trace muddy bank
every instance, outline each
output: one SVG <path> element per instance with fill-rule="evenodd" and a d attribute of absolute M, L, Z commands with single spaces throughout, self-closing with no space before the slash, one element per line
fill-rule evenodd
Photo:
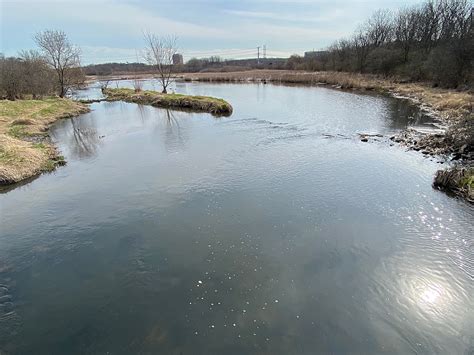
<path fill-rule="evenodd" d="M 229 103 L 222 99 L 204 96 L 197 96 L 177 94 L 164 94 L 153 91 L 142 91 L 137 93 L 132 89 L 118 88 L 120 89 L 104 89 L 103 91 L 107 101 L 123 101 L 154 106 L 156 107 L 178 109 L 200 112 L 208 112 L 215 116 L 228 116 L 232 114 L 233 108 Z"/>
<path fill-rule="evenodd" d="M 0 185 L 10 185 L 52 170 L 66 162 L 51 142 L 48 132 L 50 125 L 60 119 L 72 117 L 89 111 L 88 107 L 84 104 L 67 99 L 55 98 L 49 98 L 42 100 L 20 100 L 14 101 L 0 100 Z"/>

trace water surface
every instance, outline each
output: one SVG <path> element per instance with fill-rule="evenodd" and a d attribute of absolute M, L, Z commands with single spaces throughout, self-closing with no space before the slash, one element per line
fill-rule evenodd
<path fill-rule="evenodd" d="M 427 353 L 467 353 L 474 351 L 474 208 L 431 188 L 431 178 L 440 165 L 416 152 L 406 152 L 398 146 L 390 146 L 389 136 L 408 126 L 426 126 L 430 123 L 406 103 L 385 97 L 358 94 L 315 87 L 293 87 L 251 84 L 211 84 L 177 83 L 176 92 L 216 96 L 232 102 L 234 115 L 217 119 L 207 114 L 193 114 L 118 102 L 93 104 L 91 113 L 57 123 L 50 133 L 67 160 L 68 165 L 0 196 L 0 352 L 16 354 L 157 354 L 200 354 Z M 358 132 L 384 135 L 371 143 L 360 142 Z M 99 94 L 93 89 L 81 94 L 89 97 Z"/>

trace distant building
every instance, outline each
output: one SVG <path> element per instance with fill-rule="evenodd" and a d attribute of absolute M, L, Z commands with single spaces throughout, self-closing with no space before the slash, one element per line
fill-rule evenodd
<path fill-rule="evenodd" d="M 315 59 L 319 58 L 328 53 L 327 51 L 308 51 L 304 53 L 304 58 L 307 59 Z"/>
<path fill-rule="evenodd" d="M 173 62 L 173 65 L 182 65 L 184 63 L 182 54 L 177 53 L 175 54 L 174 54 L 172 58 Z"/>

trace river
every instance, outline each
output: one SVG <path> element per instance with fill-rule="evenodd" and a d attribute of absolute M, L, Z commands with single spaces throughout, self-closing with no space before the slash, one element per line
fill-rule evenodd
<path fill-rule="evenodd" d="M 235 112 L 230 117 L 216 118 L 208 114 L 172 111 L 122 102 L 93 103 L 91 113 L 56 123 L 50 134 L 69 164 L 0 196 L 0 354 L 211 354 L 428 353 L 461 354 L 474 352 L 474 207 L 431 188 L 433 173 L 443 166 L 434 159 L 392 144 L 388 137 L 407 127 L 430 127 L 430 120 L 405 101 L 379 96 L 340 91 L 327 88 L 250 84 L 176 83 L 176 92 L 221 97 L 232 103 Z M 99 93 L 96 85 L 79 95 L 91 98 Z M 358 133 L 380 134 L 362 143 Z"/>

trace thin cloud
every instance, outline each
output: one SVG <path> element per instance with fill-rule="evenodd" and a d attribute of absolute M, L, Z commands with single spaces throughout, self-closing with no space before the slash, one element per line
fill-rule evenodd
<path fill-rule="evenodd" d="M 277 21 L 300 22 L 307 22 L 312 23 L 333 21 L 337 19 L 342 17 L 345 13 L 341 10 L 335 10 L 327 13 L 315 15 L 308 15 L 302 16 L 298 14 L 282 14 L 271 12 L 248 11 L 234 10 L 224 10 L 224 14 L 225 13 L 246 18 L 266 19 L 271 20 Z"/>

